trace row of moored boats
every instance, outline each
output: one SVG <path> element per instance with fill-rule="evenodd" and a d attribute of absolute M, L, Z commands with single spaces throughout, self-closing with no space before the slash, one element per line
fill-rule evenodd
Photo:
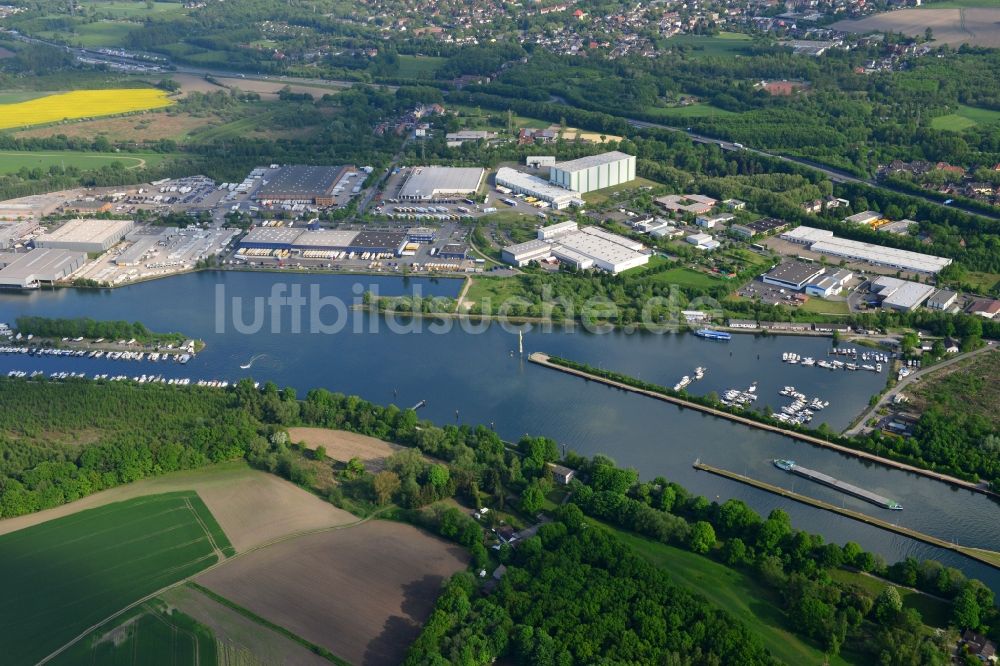
<path fill-rule="evenodd" d="M 883 366 L 881 360 L 874 363 L 857 363 L 850 361 L 833 360 L 829 361 L 824 359 L 817 360 L 812 357 L 803 357 L 798 354 L 791 352 L 784 352 L 782 355 L 782 361 L 793 365 L 812 366 L 833 370 L 846 370 L 851 371 L 864 370 L 878 373 L 882 372 Z"/>
<path fill-rule="evenodd" d="M 174 360 L 185 365 L 192 357 L 190 353 L 172 354 L 165 352 L 117 351 L 96 350 L 92 351 L 70 349 L 17 346 L 0 346 L 0 354 L 11 354 L 66 358 L 83 358 L 117 360 L 134 361 L 149 361 L 154 362 Z"/>
<path fill-rule="evenodd" d="M 160 384 L 182 386 L 192 385 L 201 387 L 226 388 L 232 385 L 228 380 L 192 380 L 188 378 L 168 378 L 161 375 L 141 375 L 130 377 L 123 375 L 95 374 L 89 378 L 98 381 L 109 381 L 114 382 L 129 381 L 141 384 Z M 11 370 L 6 375 L 11 378 L 24 378 L 31 379 L 46 378 L 54 380 L 73 379 L 88 379 L 88 374 L 80 372 L 52 372 L 47 375 L 44 371 L 39 370 L 31 372 L 16 370 Z M 259 382 L 255 382 L 255 387 L 259 387 Z"/>

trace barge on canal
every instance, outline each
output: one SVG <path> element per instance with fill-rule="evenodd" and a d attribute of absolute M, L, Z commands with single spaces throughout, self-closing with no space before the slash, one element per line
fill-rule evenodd
<path fill-rule="evenodd" d="M 775 459 L 772 463 L 780 469 L 833 488 L 847 494 L 869 502 L 886 509 L 898 511 L 904 509 L 901 505 L 894 501 L 874 493 L 837 479 L 826 474 L 797 465 L 793 460 Z"/>

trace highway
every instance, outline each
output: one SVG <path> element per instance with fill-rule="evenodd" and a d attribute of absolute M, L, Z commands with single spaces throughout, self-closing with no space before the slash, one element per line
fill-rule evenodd
<path fill-rule="evenodd" d="M 891 192 L 921 199 L 936 206 L 951 209 L 997 221 L 1000 221 L 1000 216 L 987 214 L 964 207 L 957 203 L 948 205 L 926 196 L 907 192 L 898 192 L 879 183 L 875 180 L 860 178 L 847 173 L 804 158 L 789 156 L 740 145 L 736 143 L 699 134 L 683 128 L 634 119 L 626 119 L 631 126 L 640 129 L 659 129 L 683 133 L 696 143 L 718 145 L 722 150 L 735 151 L 742 150 L 755 154 L 779 160 L 798 164 L 822 173 L 835 183 L 861 184 Z"/>

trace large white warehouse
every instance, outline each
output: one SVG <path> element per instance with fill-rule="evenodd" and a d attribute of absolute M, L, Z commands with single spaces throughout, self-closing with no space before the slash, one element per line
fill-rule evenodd
<path fill-rule="evenodd" d="M 935 274 L 952 263 L 951 259 L 905 250 L 876 245 L 837 237 L 830 231 L 805 226 L 801 226 L 781 234 L 781 239 L 805 245 L 812 251 L 851 260 L 858 260 L 881 266 L 924 273 Z"/>
<path fill-rule="evenodd" d="M 553 185 L 541 178 L 506 167 L 500 167 L 497 172 L 495 179 L 497 185 L 508 188 L 515 193 L 528 195 L 546 202 L 553 208 L 561 210 L 571 205 L 582 205 L 583 203 L 578 194 Z"/>
<path fill-rule="evenodd" d="M 555 164 L 550 171 L 550 182 L 564 188 L 581 193 L 585 193 L 621 184 L 634 180 L 636 176 L 636 157 L 619 151 L 614 151 Z"/>
<path fill-rule="evenodd" d="M 35 238 L 34 242 L 35 248 L 61 249 L 84 252 L 103 252 L 109 249 L 117 243 L 129 232 L 134 228 L 134 220 L 74 219 L 67 222 L 59 228 Z"/>
<path fill-rule="evenodd" d="M 553 257 L 582 269 L 596 268 L 614 274 L 648 263 L 650 257 L 642 244 L 625 237 L 610 233 L 593 226 L 579 228 L 576 223 L 570 221 L 538 229 L 538 239 L 504 248 L 502 252 L 502 260 L 521 267 L 533 261 L 541 261 Z"/>

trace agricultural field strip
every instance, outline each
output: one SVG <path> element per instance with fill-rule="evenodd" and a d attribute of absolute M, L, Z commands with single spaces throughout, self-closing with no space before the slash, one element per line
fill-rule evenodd
<path fill-rule="evenodd" d="M 108 616 L 86 629 L 74 638 L 39 661 L 35 666 L 41 666 L 49 662 L 86 637 L 104 625 L 142 604 L 146 603 L 167 591 L 183 585 L 197 576 L 205 574 L 222 565 L 244 556 L 280 543 L 308 535 L 355 527 L 376 518 L 391 507 L 387 507 L 368 516 L 347 524 L 311 529 L 285 535 L 235 554 L 228 558 L 163 587 L 151 593 Z"/>

